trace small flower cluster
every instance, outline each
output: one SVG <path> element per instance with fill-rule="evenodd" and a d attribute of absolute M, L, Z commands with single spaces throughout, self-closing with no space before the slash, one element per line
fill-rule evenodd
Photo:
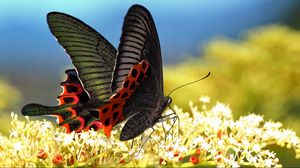
<path fill-rule="evenodd" d="M 281 166 L 275 152 L 265 149 L 269 145 L 277 144 L 282 147 L 293 148 L 296 153 L 296 158 L 300 160 L 300 141 L 295 132 L 288 129 L 283 129 L 281 123 L 269 121 L 270 122 L 264 122 L 262 116 L 251 114 L 247 116 L 241 117 L 237 120 L 234 120 L 230 108 L 224 104 L 218 103 L 209 110 L 205 110 L 209 104 L 209 98 L 203 98 L 199 99 L 202 103 L 202 111 L 199 112 L 198 108 L 191 103 L 191 114 L 187 113 L 177 112 L 182 122 L 180 139 L 181 145 L 185 148 L 187 152 L 179 153 L 180 156 L 184 155 L 189 157 L 189 163 L 184 163 L 185 166 L 196 164 L 215 165 L 222 167 L 226 166 L 237 167 L 244 165 L 249 165 L 257 167 L 266 167 Z"/>
<path fill-rule="evenodd" d="M 101 131 L 96 132 L 92 130 L 87 132 L 75 133 L 66 134 L 63 128 L 56 128 L 51 122 L 45 121 L 30 121 L 27 116 L 27 121 L 19 121 L 16 114 L 12 114 L 12 127 L 9 137 L 0 136 L 0 166 L 15 166 L 30 167 L 39 166 L 43 167 L 54 166 L 124 166 L 137 167 L 152 166 L 156 165 L 172 167 L 202 165 L 206 166 L 211 165 L 223 167 L 227 166 L 236 167 L 248 165 L 258 167 L 266 167 L 281 166 L 275 152 L 266 149 L 267 146 L 276 144 L 282 147 L 293 148 L 296 153 L 296 158 L 300 159 L 300 140 L 293 131 L 287 129 L 283 129 L 281 123 L 269 121 L 265 122 L 262 116 L 251 114 L 234 120 L 230 108 L 224 104 L 218 103 L 212 107 L 209 98 L 203 96 L 200 100 L 201 104 L 201 109 L 191 103 L 191 113 L 184 112 L 175 106 L 176 115 L 170 110 L 166 112 L 166 116 L 152 129 L 148 129 L 144 134 L 132 141 L 128 141 L 122 142 L 118 140 L 119 134 L 123 124 L 116 126 L 112 132 L 111 138 L 107 139 Z"/>

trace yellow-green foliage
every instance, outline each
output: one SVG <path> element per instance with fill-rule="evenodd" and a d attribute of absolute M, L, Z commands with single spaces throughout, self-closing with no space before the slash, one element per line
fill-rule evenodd
<path fill-rule="evenodd" d="M 299 119 L 296 115 L 300 116 L 300 36 L 300 32 L 284 26 L 267 26 L 247 32 L 242 40 L 236 41 L 224 38 L 215 39 L 202 48 L 204 51 L 202 55 L 196 58 L 191 58 L 178 65 L 168 66 L 164 69 L 165 75 L 166 90 L 168 91 L 177 86 L 202 77 L 210 71 L 213 74 L 208 78 L 202 81 L 175 92 L 172 96 L 175 103 L 181 106 L 186 105 L 187 99 L 197 100 L 199 94 L 208 94 L 212 99 L 228 103 L 235 112 L 235 116 L 251 112 L 262 114 L 269 119 L 279 119 L 288 123 L 290 127 L 300 130 L 298 125 Z"/>
<path fill-rule="evenodd" d="M 0 115 L 2 111 L 5 111 L 19 104 L 21 100 L 21 95 L 19 91 L 15 88 L 6 80 L 0 76 Z"/>
<path fill-rule="evenodd" d="M 163 125 L 159 123 L 154 126 L 154 133 L 151 128 L 147 130 L 143 139 L 137 137 L 132 145 L 132 141 L 119 141 L 118 139 L 123 123 L 114 128 L 111 138 L 107 139 L 101 131 L 96 132 L 92 131 L 66 134 L 64 129 L 55 127 L 50 121 L 30 121 L 27 117 L 27 121 L 20 121 L 16 114 L 12 114 L 12 118 L 10 136 L 5 137 L 0 135 L 0 167 L 48 167 L 59 166 L 85 167 L 89 166 L 96 167 L 100 166 L 109 167 L 123 166 L 128 167 L 162 166 L 175 167 L 202 166 L 206 167 L 210 166 L 227 167 L 252 166 L 257 167 L 280 167 L 281 160 L 274 151 L 266 149 L 271 145 L 274 145 L 293 149 L 293 154 L 288 156 L 291 159 L 295 158 L 300 159 L 300 140 L 294 131 L 282 128 L 281 122 L 264 121 L 263 117 L 258 115 L 252 114 L 241 117 L 237 120 L 233 119 L 231 109 L 226 105 L 219 103 L 213 104 L 209 103 L 209 98 L 203 97 L 200 106 L 191 105 L 191 109 L 189 113 L 185 112 L 175 107 L 175 109 L 180 119 L 180 134 L 178 135 L 178 126 L 177 122 L 172 128 L 173 120 L 166 120 Z M 171 128 L 173 129 L 166 137 L 166 132 Z M 171 114 L 171 109 L 165 113 Z M 146 138 L 151 135 L 149 139 Z"/>
<path fill-rule="evenodd" d="M 11 109 L 20 104 L 22 97 L 20 92 L 8 82 L 5 78 L 0 76 L 0 122 L 1 124 L 0 129 L 0 133 L 2 133 L 6 134 L 8 130 L 9 126 L 9 121 Z"/>

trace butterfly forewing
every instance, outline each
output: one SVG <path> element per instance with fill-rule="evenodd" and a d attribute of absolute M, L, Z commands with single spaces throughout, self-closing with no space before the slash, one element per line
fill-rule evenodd
<path fill-rule="evenodd" d="M 84 86 L 84 89 L 88 91 L 89 95 L 94 98 L 97 98 L 103 101 L 107 101 L 112 94 L 111 89 L 111 84 L 113 68 L 115 63 L 116 50 L 105 38 L 92 28 L 86 24 L 79 20 L 69 15 L 62 13 L 52 12 L 47 15 L 47 19 L 49 27 L 52 33 L 57 39 L 60 44 L 64 47 L 66 51 L 69 55 L 78 72 L 78 74 Z"/>
<path fill-rule="evenodd" d="M 149 70 L 144 75 L 147 77 L 140 83 L 127 101 L 124 107 L 123 114 L 125 118 L 134 115 L 133 117 L 129 119 L 122 130 L 120 137 L 121 140 L 126 140 L 134 138 L 150 127 L 153 122 L 155 113 L 158 103 L 164 98 L 163 91 L 162 60 L 160 46 L 158 37 L 155 25 L 151 15 L 147 9 L 139 5 L 134 5 L 129 10 L 125 18 L 122 31 L 121 41 L 119 47 L 119 52 L 113 78 L 112 90 L 119 90 L 122 86 L 122 82 L 119 82 L 127 78 L 122 75 L 132 71 L 132 69 L 125 69 L 143 60 L 149 62 Z"/>
<path fill-rule="evenodd" d="M 154 74 L 156 78 L 162 78 L 162 73 L 161 54 L 159 42 L 154 22 L 151 15 L 148 10 L 143 7 L 139 5 L 133 5 L 129 10 L 125 17 L 121 35 L 120 44 L 118 48 L 118 53 L 116 65 L 113 76 L 112 88 L 113 92 L 121 88 L 122 83 L 127 76 L 131 69 L 134 64 L 136 64 L 144 59 L 148 60 L 155 71 Z M 162 83 L 158 83 L 160 89 L 162 89 Z"/>

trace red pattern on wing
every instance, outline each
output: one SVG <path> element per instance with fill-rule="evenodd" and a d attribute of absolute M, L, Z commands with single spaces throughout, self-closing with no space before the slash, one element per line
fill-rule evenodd
<path fill-rule="evenodd" d="M 128 75 L 124 81 L 123 82 L 121 89 L 116 93 L 111 96 L 108 103 L 98 108 L 100 121 L 103 124 L 102 127 L 106 136 L 110 138 L 111 131 L 113 127 L 114 126 L 125 119 L 122 113 L 123 112 L 123 108 L 126 103 L 126 102 L 144 78 L 146 78 L 147 71 L 149 70 L 150 65 L 148 61 L 147 60 L 143 60 L 137 64 L 133 65 Z"/>
<path fill-rule="evenodd" d="M 103 125 L 100 121 L 93 121 L 92 123 L 87 126 L 84 130 L 85 131 L 91 130 L 92 127 L 94 131 L 99 131 L 97 130 L 102 129 Z"/>
<path fill-rule="evenodd" d="M 68 82 L 67 79 L 65 83 L 62 83 L 63 92 L 57 98 L 59 102 L 58 106 L 59 105 L 69 104 L 70 103 L 74 105 L 78 103 L 79 101 L 79 97 L 78 97 L 83 91 L 82 85 L 77 83 L 66 83 Z M 77 89 L 68 92 L 68 89 L 75 89 L 73 88 Z"/>
<path fill-rule="evenodd" d="M 59 106 L 62 106 L 66 104 L 75 105 L 79 103 L 84 103 L 82 102 L 88 101 L 89 98 L 88 95 L 83 88 L 82 84 L 79 80 L 75 70 L 68 70 L 66 71 L 67 77 L 65 81 L 61 83 L 61 85 L 63 89 L 62 93 L 58 96 Z M 72 123 L 76 122 L 80 123 L 80 125 L 75 131 L 74 129 L 75 132 L 79 132 L 84 129 L 85 121 L 82 117 L 79 116 L 76 108 L 74 107 L 69 107 L 65 109 L 72 114 L 67 117 L 60 115 L 52 115 L 56 117 L 57 117 L 57 122 L 66 128 L 66 132 L 69 133 L 73 131 L 71 127 L 69 122 L 62 124 L 67 119 L 72 119 Z"/>

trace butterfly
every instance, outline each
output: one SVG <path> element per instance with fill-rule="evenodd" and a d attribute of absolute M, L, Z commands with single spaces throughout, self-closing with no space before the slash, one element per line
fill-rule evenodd
<path fill-rule="evenodd" d="M 66 70 L 67 78 L 61 85 L 64 91 L 58 96 L 59 106 L 46 106 L 38 104 L 29 104 L 23 107 L 22 114 L 30 116 L 47 115 L 57 116 L 59 125 L 65 127 L 68 132 L 74 131 L 77 132 L 93 128 L 95 130 L 103 129 L 105 134 L 109 137 L 113 127 L 127 118 L 127 121 L 122 129 L 120 136 L 120 141 L 129 140 L 138 136 L 147 129 L 153 127 L 162 117 L 162 113 L 170 104 L 172 100 L 170 96 L 164 96 L 161 50 L 158 36 L 154 21 L 149 11 L 144 7 L 140 5 L 133 5 L 128 11 L 124 20 L 120 42 L 117 50 L 100 34 L 88 25 L 76 18 L 67 14 L 56 12 L 52 12 L 47 15 L 47 20 L 50 30 L 69 55 L 76 69 L 72 69 Z"/>

